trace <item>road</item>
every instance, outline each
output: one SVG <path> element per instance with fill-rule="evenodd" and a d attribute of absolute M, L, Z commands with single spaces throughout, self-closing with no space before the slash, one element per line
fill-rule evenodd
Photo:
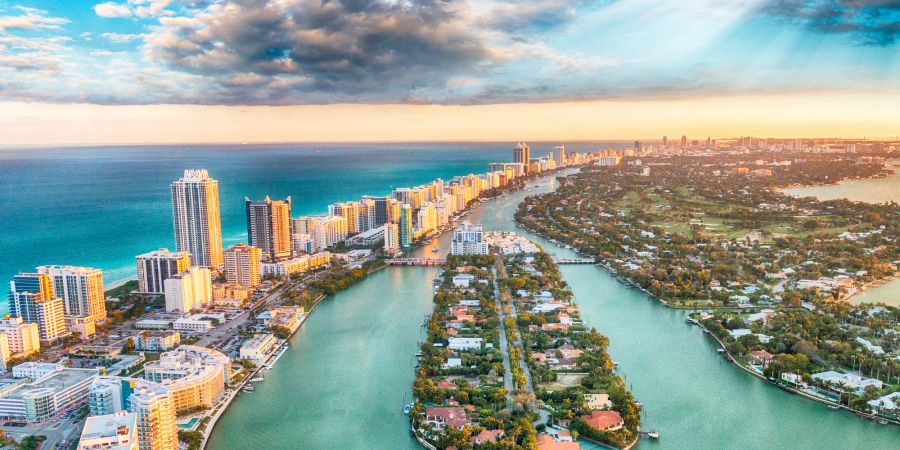
<path fill-rule="evenodd" d="M 504 372 L 503 378 L 504 382 L 504 386 L 507 390 L 507 405 L 506 409 L 509 410 L 514 401 L 513 393 L 515 389 L 513 383 L 511 366 L 508 349 L 508 344 L 505 327 L 504 320 L 503 306 L 500 299 L 499 290 L 499 286 L 497 280 L 497 270 L 493 268 L 494 282 L 494 295 L 496 304 L 498 308 L 499 321 L 500 348 L 502 353 Z"/>

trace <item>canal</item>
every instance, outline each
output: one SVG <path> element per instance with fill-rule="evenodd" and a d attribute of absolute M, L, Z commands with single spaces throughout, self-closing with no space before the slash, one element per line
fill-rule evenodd
<path fill-rule="evenodd" d="M 439 268 L 388 268 L 323 302 L 295 336 L 289 350 L 252 394 L 242 394 L 221 418 L 208 444 L 211 449 L 283 448 L 340 449 L 419 449 L 407 432 L 407 418 L 401 412 L 402 404 L 408 403 L 417 343 L 425 337 L 421 324 L 431 309 L 431 283 Z M 900 429 L 875 424 L 780 390 L 736 368 L 717 355 L 713 341 L 684 322 L 684 312 L 667 309 L 638 290 L 621 285 L 599 266 L 562 266 L 562 273 L 573 289 L 585 321 L 610 337 L 610 352 L 637 398 L 644 403 L 646 427 L 660 430 L 662 436 L 659 442 L 641 441 L 640 448 L 856 448 L 879 449 L 897 448 Z M 491 230 L 514 230 L 537 241 L 556 256 L 575 256 L 571 252 L 515 227 L 512 214 L 523 197 L 554 189 L 552 180 L 542 180 L 539 187 L 485 202 L 467 218 Z M 417 252 L 423 256 L 436 244 L 444 254 L 449 246 L 449 234 Z"/>

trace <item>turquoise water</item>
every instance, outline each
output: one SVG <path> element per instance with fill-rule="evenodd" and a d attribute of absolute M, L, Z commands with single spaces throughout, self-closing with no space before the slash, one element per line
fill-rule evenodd
<path fill-rule="evenodd" d="M 178 424 L 177 427 L 182 429 L 189 430 L 194 427 L 194 426 L 199 420 L 199 418 L 195 417 L 191 419 L 187 422 L 182 424 Z"/>
<path fill-rule="evenodd" d="M 18 271 L 29 271 L 41 264 L 72 264 L 103 268 L 107 283 L 134 275 L 134 256 L 159 247 L 174 247 L 169 186 L 187 168 L 206 168 L 219 182 L 224 245 L 247 241 L 243 196 L 255 198 L 294 196 L 293 215 L 327 212 L 327 204 L 366 195 L 387 195 L 393 188 L 424 183 L 438 177 L 444 178 L 487 171 L 489 162 L 511 160 L 513 144 L 505 143 L 405 144 L 340 144 L 177 146 L 149 146 L 0 149 L 0 209 L 3 213 L 0 262 L 1 295 L 5 298 L 8 280 Z M 534 155 L 551 151 L 553 144 L 533 144 Z M 569 147 L 581 151 L 597 148 L 593 143 Z"/>
<path fill-rule="evenodd" d="M 409 400 L 416 344 L 424 335 L 420 325 L 431 308 L 431 281 L 437 272 L 437 268 L 389 268 L 323 302 L 295 337 L 290 348 L 253 394 L 242 394 L 217 424 L 209 444 L 210 449 L 278 448 L 343 449 L 421 449 L 407 433 L 408 420 L 399 410 Z M 639 291 L 625 287 L 598 266 L 562 266 L 562 274 L 571 285 L 586 321 L 610 337 L 610 352 L 637 398 L 645 404 L 644 424 L 661 432 L 661 441 L 641 441 L 638 448 L 694 449 L 897 448 L 900 428 L 886 427 L 790 394 L 744 372 L 717 355 L 713 341 L 696 328 L 684 323 L 684 313 L 665 308 Z M 545 185 L 539 190 L 530 190 L 487 202 L 468 217 L 490 230 L 513 230 L 512 213 L 523 197 L 551 188 Z M 569 252 L 517 228 L 558 256 L 574 256 Z M 435 242 L 446 253 L 449 236 L 443 236 Z M 417 251 L 420 255 L 430 251 L 432 243 Z"/>

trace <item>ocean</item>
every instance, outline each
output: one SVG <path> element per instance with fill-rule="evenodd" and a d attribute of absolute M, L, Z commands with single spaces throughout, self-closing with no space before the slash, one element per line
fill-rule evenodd
<path fill-rule="evenodd" d="M 246 241 L 246 225 L 243 199 L 293 196 L 293 216 L 325 213 L 329 203 L 355 199 L 363 195 L 388 195 L 393 188 L 422 184 L 439 177 L 446 179 L 459 175 L 487 172 L 489 162 L 511 161 L 514 143 L 386 143 L 374 144 L 192 145 L 168 146 L 121 146 L 0 149 L 0 205 L 4 214 L 0 245 L 0 280 L 10 280 L 13 274 L 46 264 L 67 264 L 102 268 L 106 284 L 135 275 L 134 256 L 163 246 L 174 250 L 170 190 L 170 183 L 181 176 L 184 169 L 203 168 L 219 181 L 224 246 Z M 547 154 L 556 143 L 532 143 L 532 156 Z M 597 150 L 599 143 L 567 145 L 569 151 Z M 4 299 L 9 286 L 4 282 L 0 292 Z M 6 302 L 0 302 L 0 313 L 7 310 Z"/>

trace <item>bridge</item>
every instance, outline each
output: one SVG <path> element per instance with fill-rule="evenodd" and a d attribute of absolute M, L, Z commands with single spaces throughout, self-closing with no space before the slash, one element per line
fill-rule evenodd
<path fill-rule="evenodd" d="M 384 261 L 387 265 L 404 266 L 440 266 L 446 263 L 446 258 L 398 258 L 396 259 L 389 259 Z"/>
<path fill-rule="evenodd" d="M 596 262 L 594 258 L 554 258 L 554 261 L 558 264 L 595 264 Z"/>

